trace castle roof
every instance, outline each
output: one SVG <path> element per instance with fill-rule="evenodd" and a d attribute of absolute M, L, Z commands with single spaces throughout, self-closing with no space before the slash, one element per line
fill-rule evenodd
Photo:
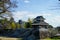
<path fill-rule="evenodd" d="M 41 22 L 37 23 L 32 23 L 32 25 L 48 25 L 48 23 L 44 22 Z"/>
<path fill-rule="evenodd" d="M 42 16 L 38 16 L 33 20 L 44 20 L 46 19 Z"/>
<path fill-rule="evenodd" d="M 44 21 L 46 19 L 42 16 L 37 16 L 34 20 L 32 24 L 33 25 L 47 25 L 49 24 Z"/>

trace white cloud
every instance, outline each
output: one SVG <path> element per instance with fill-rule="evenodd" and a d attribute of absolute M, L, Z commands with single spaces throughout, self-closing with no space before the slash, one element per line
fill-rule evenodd
<path fill-rule="evenodd" d="M 59 22 L 60 24 L 60 16 L 57 16 L 53 19 L 57 21 L 55 22 Z"/>
<path fill-rule="evenodd" d="M 24 17 L 24 15 L 25 17 L 28 12 L 26 11 L 17 11 L 19 12 L 15 12 L 14 11 L 13 16 L 17 22 L 19 19 L 23 19 Z"/>
<path fill-rule="evenodd" d="M 53 16 L 52 14 L 52 16 L 47 18 L 47 16 L 45 21 L 49 23 L 49 24 L 54 26 L 55 27 L 60 26 L 60 16 L 56 15 L 58 16 Z"/>
<path fill-rule="evenodd" d="M 25 3 L 29 3 L 31 1 L 28 0 L 24 0 Z"/>
<path fill-rule="evenodd" d="M 19 12 L 14 12 L 14 16 L 13 16 L 17 22 L 19 19 L 26 21 L 28 18 L 34 18 L 38 16 L 43 16 L 46 20 L 45 21 L 51 25 L 53 25 L 55 27 L 60 25 L 60 16 L 56 15 L 58 16 L 52 16 L 55 14 L 47 13 L 34 13 L 26 11 L 17 11 Z"/>
<path fill-rule="evenodd" d="M 37 16 L 41 16 L 39 15 L 46 16 L 50 16 L 52 14 L 42 13 L 35 13 L 35 14 L 31 12 L 25 11 L 17 11 L 19 12 L 14 12 L 13 14 L 14 16 L 12 17 L 16 18 L 14 19 L 18 21 L 20 19 L 25 20 L 23 19 L 27 20 L 29 18 L 35 18 Z"/>

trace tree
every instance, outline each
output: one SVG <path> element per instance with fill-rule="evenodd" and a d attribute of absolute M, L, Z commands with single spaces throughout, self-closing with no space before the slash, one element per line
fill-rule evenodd
<path fill-rule="evenodd" d="M 28 22 L 26 22 L 24 26 L 26 27 L 24 28 L 30 28 L 30 23 Z"/>
<path fill-rule="evenodd" d="M 13 22 L 11 22 L 11 27 L 12 29 L 16 29 L 16 24 Z"/>
<path fill-rule="evenodd" d="M 55 28 L 56 30 L 60 31 L 60 26 L 59 26 Z"/>
<path fill-rule="evenodd" d="M 21 25 L 18 23 L 16 23 L 16 28 L 19 29 L 21 28 Z"/>
<path fill-rule="evenodd" d="M 12 3 L 13 0 L 12 1 L 10 0 L 0 0 L 0 14 L 7 12 L 10 12 L 12 10 L 10 9 L 16 7 L 16 5 L 13 1 Z"/>
<path fill-rule="evenodd" d="M 16 1 L 15 0 L 0 0 L 0 17 L 3 18 L 4 20 L 1 20 L 1 22 L 0 22 L 3 26 L 4 30 L 5 28 L 8 29 L 12 27 L 12 28 L 16 28 L 15 24 L 16 25 L 13 18 L 10 14 L 11 14 L 12 11 L 13 11 L 13 8 L 17 7 L 16 2 L 17 0 Z M 11 20 L 9 22 L 6 17 L 3 17 L 6 16 L 5 14 L 8 14 L 8 16 L 7 17 L 9 16 L 9 17 L 11 17 Z M 10 15 L 10 16 L 9 15 Z"/>
<path fill-rule="evenodd" d="M 32 28 L 32 21 L 29 17 L 27 22 L 25 22 L 25 26 L 24 24 L 25 28 Z"/>
<path fill-rule="evenodd" d="M 16 29 L 16 24 L 13 17 L 11 17 L 10 20 L 11 29 Z"/>
<path fill-rule="evenodd" d="M 5 19 L 4 19 L 0 19 L 0 23 L 2 26 L 1 30 L 2 29 L 7 29 L 9 26 L 8 27 L 9 23 L 6 17 Z"/>
<path fill-rule="evenodd" d="M 49 25 L 48 28 L 53 28 L 53 26 L 51 25 Z"/>
<path fill-rule="evenodd" d="M 32 25 L 32 21 L 29 17 L 28 19 L 28 23 L 31 29 Z"/>
<path fill-rule="evenodd" d="M 10 21 L 13 22 L 14 20 L 13 16 L 12 18 L 11 16 Z"/>

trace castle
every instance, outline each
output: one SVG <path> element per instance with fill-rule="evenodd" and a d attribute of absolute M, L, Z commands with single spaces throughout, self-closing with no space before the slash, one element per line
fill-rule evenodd
<path fill-rule="evenodd" d="M 50 35 L 48 30 L 49 26 L 49 24 L 44 21 L 46 19 L 42 16 L 37 16 L 33 21 L 32 26 L 33 28 L 38 29 L 39 29 L 39 34 L 41 39 L 42 38 L 49 37 L 49 35 Z"/>

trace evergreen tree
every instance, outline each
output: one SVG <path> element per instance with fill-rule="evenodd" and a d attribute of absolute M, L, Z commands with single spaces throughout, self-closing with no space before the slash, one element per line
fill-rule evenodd
<path fill-rule="evenodd" d="M 32 21 L 29 17 L 28 19 L 28 23 L 31 29 L 32 25 Z"/>
<path fill-rule="evenodd" d="M 32 28 L 32 21 L 29 17 L 28 19 L 28 22 L 25 22 L 25 26 L 24 24 L 25 28 Z"/>

